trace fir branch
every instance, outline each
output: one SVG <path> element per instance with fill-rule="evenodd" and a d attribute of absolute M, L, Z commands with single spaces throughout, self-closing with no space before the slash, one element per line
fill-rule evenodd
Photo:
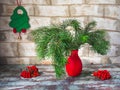
<path fill-rule="evenodd" d="M 34 38 L 35 44 L 36 44 L 36 48 L 37 56 L 41 59 L 47 57 L 49 57 L 53 59 L 53 65 L 55 69 L 57 79 L 63 76 L 65 74 L 64 67 L 66 63 L 66 57 L 70 54 L 71 50 L 78 49 L 80 46 L 81 45 L 85 43 L 89 43 L 92 47 L 92 49 L 98 53 L 102 54 L 102 55 L 106 54 L 108 49 L 109 49 L 109 41 L 106 41 L 105 38 L 105 30 L 98 30 L 90 32 L 90 30 L 93 30 L 95 28 L 96 24 L 96 22 L 95 21 L 88 23 L 85 27 L 81 27 L 79 22 L 77 20 L 71 19 L 73 20 L 69 19 L 71 20 L 66 20 L 60 25 L 54 25 L 43 27 L 41 27 L 31 32 Z M 67 26 L 71 26 L 73 27 L 75 31 L 75 35 L 74 36 L 67 30 L 66 29 Z"/>
<path fill-rule="evenodd" d="M 88 32 L 96 27 L 97 23 L 96 25 L 96 21 L 93 21 L 91 22 L 86 25 L 84 30 L 86 31 L 84 32 Z"/>

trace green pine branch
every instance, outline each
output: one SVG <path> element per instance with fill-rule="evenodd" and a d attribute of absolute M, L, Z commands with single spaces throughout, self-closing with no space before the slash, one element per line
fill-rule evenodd
<path fill-rule="evenodd" d="M 109 41 L 106 41 L 105 38 L 105 30 L 94 30 L 96 26 L 96 22 L 95 21 L 88 23 L 85 27 L 81 27 L 80 23 L 76 20 L 72 19 L 74 20 L 69 19 L 71 20 L 67 20 L 63 21 L 63 23 L 59 25 L 55 25 L 43 27 L 37 28 L 39 29 L 34 30 L 31 32 L 34 38 L 35 44 L 36 44 L 36 48 L 37 56 L 41 59 L 48 57 L 52 58 L 53 62 L 53 65 L 55 69 L 56 75 L 57 79 L 58 78 L 62 77 L 65 73 L 64 69 L 67 59 L 66 59 L 69 55 L 71 51 L 71 50 L 78 49 L 80 46 L 81 45 L 85 43 L 89 43 L 92 47 L 92 49 L 98 53 L 102 54 L 102 55 L 106 54 L 108 49 L 109 49 Z M 73 30 L 75 33 L 75 35 L 72 35 L 69 30 L 67 30 L 65 29 L 69 26 L 70 26 L 74 28 Z"/>

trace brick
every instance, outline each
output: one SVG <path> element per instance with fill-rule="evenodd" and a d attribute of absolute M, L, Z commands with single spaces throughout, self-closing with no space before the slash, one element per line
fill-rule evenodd
<path fill-rule="evenodd" d="M 16 0 L 0 0 L 0 4 L 11 4 L 15 5 L 16 4 Z"/>
<path fill-rule="evenodd" d="M 52 0 L 52 4 L 58 5 L 71 4 L 82 4 L 83 2 L 83 0 Z"/>
<path fill-rule="evenodd" d="M 3 59 L 5 58 L 0 58 L 1 61 L 0 62 L 3 62 L 1 63 L 0 64 L 34 64 L 32 65 L 39 64 L 51 64 L 52 63 L 50 59 L 46 60 L 40 60 L 36 57 L 22 57 L 16 58 L 18 57 L 15 57 L 11 58 L 7 58 Z"/>
<path fill-rule="evenodd" d="M 112 57 L 110 58 L 112 63 L 114 64 L 115 63 L 120 63 L 120 56 L 116 57 Z"/>
<path fill-rule="evenodd" d="M 29 37 L 29 35 L 30 31 L 28 29 L 26 33 L 21 33 L 22 39 L 23 40 L 18 40 L 17 37 L 18 39 L 18 34 L 15 38 L 15 40 L 18 42 L 30 42 L 32 41 L 28 39 Z M 14 36 L 15 36 L 15 35 L 14 34 Z M 32 37 L 32 36 L 31 35 L 31 37 Z"/>
<path fill-rule="evenodd" d="M 120 4 L 120 0 L 115 0 L 116 2 L 116 4 Z"/>
<path fill-rule="evenodd" d="M 115 24 L 116 22 L 116 20 L 109 19 L 103 18 L 97 18 L 93 17 L 95 18 L 90 17 L 89 19 L 89 23 L 91 21 L 96 21 L 97 22 L 97 26 L 95 26 L 99 29 L 113 30 L 116 30 L 117 25 Z"/>
<path fill-rule="evenodd" d="M 45 17 L 47 18 L 43 17 L 31 17 L 30 22 L 31 28 L 29 29 L 35 29 L 42 26 L 46 26 L 50 25 L 50 24 L 51 19 L 48 17 L 49 18 Z"/>
<path fill-rule="evenodd" d="M 116 56 L 117 54 L 118 48 L 117 47 L 112 45 L 111 47 L 110 45 L 110 47 L 107 54 L 109 56 Z"/>
<path fill-rule="evenodd" d="M 34 0 L 22 0 L 21 5 L 28 4 L 33 4 L 34 2 Z"/>
<path fill-rule="evenodd" d="M 85 1 L 89 4 L 115 4 L 116 2 L 116 0 L 87 0 Z"/>
<path fill-rule="evenodd" d="M 6 39 L 6 37 L 5 33 L 1 32 L 0 33 L 0 41 L 5 41 Z"/>
<path fill-rule="evenodd" d="M 30 64 L 52 64 L 52 60 L 48 58 L 40 60 L 36 57 L 34 58 L 30 58 Z"/>
<path fill-rule="evenodd" d="M 19 34 L 17 33 L 13 33 L 12 28 L 11 30 L 2 32 L 0 32 L 0 41 L 5 42 L 29 42 L 28 37 L 28 35 L 29 31 L 28 31 L 25 33 L 21 33 L 22 39 L 23 40 L 19 40 L 18 38 Z"/>
<path fill-rule="evenodd" d="M 14 10 L 17 6 L 5 5 L 4 4 L 4 8 L 3 6 L 4 9 L 3 13 L 0 15 L 10 15 L 11 16 L 12 15 Z M 32 5 L 23 5 L 23 6 L 26 10 L 29 16 L 30 15 L 34 15 L 34 9 Z"/>
<path fill-rule="evenodd" d="M 105 17 L 109 17 L 113 18 L 120 19 L 120 6 L 114 6 L 110 5 L 108 6 L 109 5 L 105 6 Z"/>
<path fill-rule="evenodd" d="M 92 64 L 90 63 L 97 64 L 101 64 L 101 57 L 80 57 L 83 64 Z"/>
<path fill-rule="evenodd" d="M 82 45 L 81 44 L 79 51 L 79 56 L 86 57 L 94 57 L 92 56 L 99 57 L 97 56 L 101 57 L 102 56 L 90 48 L 93 47 L 87 43 L 86 43 Z"/>
<path fill-rule="evenodd" d="M 0 57 L 0 64 L 7 64 L 7 59 L 4 57 Z"/>
<path fill-rule="evenodd" d="M 17 47 L 17 43 L 0 43 L 0 57 L 9 56 L 18 56 Z"/>
<path fill-rule="evenodd" d="M 68 16 L 68 7 L 66 6 L 36 6 L 35 11 L 35 15 L 44 16 Z"/>
<path fill-rule="evenodd" d="M 35 48 L 35 44 L 33 43 L 19 43 L 19 48 L 18 46 L 19 51 L 18 49 L 19 53 L 19 56 L 36 56 Z"/>
<path fill-rule="evenodd" d="M 78 5 L 80 6 L 76 5 L 74 5 L 70 7 L 72 17 L 73 16 L 80 16 L 87 15 L 92 16 L 90 15 L 97 16 L 103 16 L 103 7 L 101 7 L 97 5 Z"/>
<path fill-rule="evenodd" d="M 97 53 L 91 49 L 91 45 L 90 45 L 86 43 L 87 44 L 81 45 L 81 46 L 78 52 L 78 55 L 81 59 L 83 64 L 92 64 L 90 63 L 97 64 L 110 64 L 111 63 L 109 59 L 109 56 L 104 56 Z"/>
<path fill-rule="evenodd" d="M 16 34 L 13 33 L 12 30 L 7 31 L 1 32 L 0 38 L 1 36 L 1 41 L 8 42 L 15 42 L 16 40 L 17 39 Z M 3 37 L 3 35 L 4 35 L 4 36 Z M 15 38 L 16 36 L 16 39 Z M 3 38 L 3 39 L 2 40 L 2 38 Z"/>
<path fill-rule="evenodd" d="M 116 30 L 120 31 L 120 20 L 116 20 L 115 24 L 116 26 Z"/>
<path fill-rule="evenodd" d="M 101 57 L 101 64 L 111 64 L 111 60 L 110 60 L 109 56 L 105 55 Z"/>
<path fill-rule="evenodd" d="M 34 9 L 32 5 L 26 5 L 28 6 L 25 5 L 24 7 L 26 10 L 29 16 L 30 14 L 30 16 L 33 15 L 34 15 Z"/>
<path fill-rule="evenodd" d="M 113 44 L 120 45 L 120 38 L 119 40 L 120 36 L 120 33 L 118 32 L 111 32 L 107 33 L 109 34 L 110 43 Z"/>
<path fill-rule="evenodd" d="M 80 56 L 84 57 L 88 57 L 89 53 L 89 44 L 86 43 L 86 44 L 80 46 L 80 48 L 78 52 L 79 56 L 82 57 Z"/>
<path fill-rule="evenodd" d="M 7 30 L 11 29 L 8 24 L 9 24 L 10 20 L 10 18 L 8 17 L 0 17 L 0 30 Z"/>
<path fill-rule="evenodd" d="M 0 5 L 0 14 L 1 16 L 3 12 L 4 14 L 4 9 L 3 5 Z"/>
<path fill-rule="evenodd" d="M 7 0 L 1 0 L 0 3 L 4 4 L 17 5 L 17 1 L 15 0 L 9 0 L 11 1 Z M 26 4 L 32 4 L 36 2 L 39 3 L 37 2 L 38 0 L 22 0 L 21 4 L 23 5 Z M 43 0 L 39 0 L 42 4 Z"/>
<path fill-rule="evenodd" d="M 0 62 L 2 62 L 0 64 L 30 64 L 30 58 L 23 58 L 19 57 L 21 58 L 14 57 L 10 58 L 9 57 L 7 58 L 0 58 Z"/>
<path fill-rule="evenodd" d="M 7 64 L 28 64 L 30 63 L 26 63 L 22 61 L 24 60 L 20 58 L 7 58 L 6 61 L 7 59 Z M 27 60 L 25 61 L 27 62 Z"/>
<path fill-rule="evenodd" d="M 7 5 L 3 5 L 4 10 L 3 8 L 4 12 L 0 15 L 12 15 L 13 11 L 16 7 L 16 6 Z"/>
<path fill-rule="evenodd" d="M 34 5 L 35 4 L 48 5 L 50 4 L 50 0 L 33 0 Z"/>
<path fill-rule="evenodd" d="M 116 55 L 119 56 L 120 56 L 120 46 L 117 47 Z"/>
<path fill-rule="evenodd" d="M 111 62 L 111 61 L 108 56 L 97 56 L 87 57 L 83 57 L 81 56 L 80 58 L 82 62 L 82 64 L 85 64 L 83 65 L 88 64 L 110 64 Z"/>
<path fill-rule="evenodd" d="M 45 5 L 50 3 L 50 0 L 22 0 L 21 5 L 32 4 L 38 4 Z M 16 0 L 1 0 L 0 3 L 3 4 L 16 5 L 17 5 L 17 4 Z"/>

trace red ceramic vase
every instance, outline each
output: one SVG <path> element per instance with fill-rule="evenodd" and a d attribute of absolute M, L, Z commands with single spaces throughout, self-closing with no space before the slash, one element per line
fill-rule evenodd
<path fill-rule="evenodd" d="M 68 75 L 73 77 L 78 76 L 81 74 L 82 68 L 82 64 L 81 60 L 78 55 L 78 50 L 72 50 L 71 54 L 68 58 L 68 60 L 66 64 L 66 71 Z"/>

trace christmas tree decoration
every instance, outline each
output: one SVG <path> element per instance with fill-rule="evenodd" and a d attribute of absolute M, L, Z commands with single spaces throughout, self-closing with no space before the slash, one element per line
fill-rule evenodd
<path fill-rule="evenodd" d="M 66 64 L 66 70 L 69 76 L 76 77 L 74 76 L 79 76 L 81 74 L 82 68 L 82 63 L 78 55 L 78 50 L 72 50 L 71 54 L 68 58 L 68 60 Z"/>
<path fill-rule="evenodd" d="M 9 26 L 13 28 L 13 32 L 16 33 L 20 33 L 18 34 L 19 36 L 17 37 L 21 39 L 21 32 L 24 33 L 26 33 L 26 31 L 29 27 L 30 29 L 29 18 L 26 10 L 22 5 L 21 7 L 21 3 L 18 3 L 18 0 L 17 1 L 18 6 L 14 9 L 13 13 L 10 18 L 11 20 L 9 24 Z"/>

